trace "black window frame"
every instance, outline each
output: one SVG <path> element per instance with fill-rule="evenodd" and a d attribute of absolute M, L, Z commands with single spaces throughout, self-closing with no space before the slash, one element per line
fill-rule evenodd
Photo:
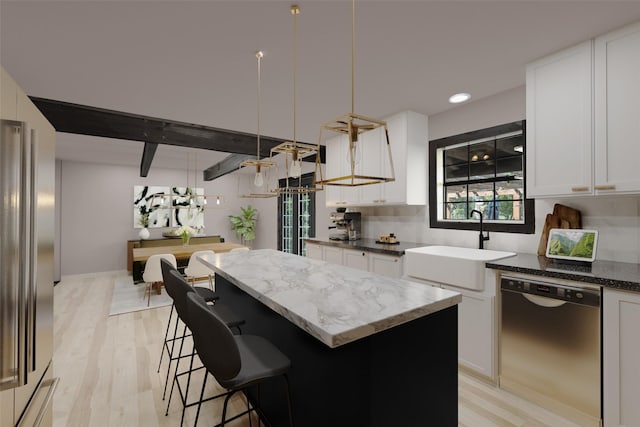
<path fill-rule="evenodd" d="M 475 216 L 468 221 L 438 220 L 438 203 L 437 193 L 438 189 L 437 176 L 437 150 L 450 146 L 483 139 L 519 131 L 522 132 L 524 144 L 523 151 L 523 167 L 524 215 L 525 219 L 524 223 L 484 222 L 483 229 L 487 231 L 528 234 L 535 234 L 535 201 L 526 197 L 526 172 L 526 121 L 522 120 L 504 124 L 430 141 L 429 146 L 429 206 L 430 228 L 466 230 L 478 230 L 479 219 Z M 491 180 L 483 180 L 487 182 L 499 182 L 498 178 Z"/>

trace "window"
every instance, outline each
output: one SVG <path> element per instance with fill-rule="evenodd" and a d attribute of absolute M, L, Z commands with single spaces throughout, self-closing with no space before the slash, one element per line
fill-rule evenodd
<path fill-rule="evenodd" d="M 525 198 L 525 168 L 526 145 L 525 120 L 436 140 L 430 142 L 429 166 L 430 172 L 430 224 L 432 228 L 443 228 L 473 230 L 477 229 L 478 216 L 470 217 L 473 209 L 483 213 L 485 230 L 533 234 L 535 229 L 534 200 Z"/>
<path fill-rule="evenodd" d="M 304 238 L 315 237 L 315 192 L 303 194 L 280 194 L 278 198 L 278 250 L 289 253 L 297 254 L 302 256 L 306 256 L 306 248 L 304 244 Z M 299 186 L 313 185 L 313 174 L 302 175 L 300 183 L 297 181 L 291 185 Z M 279 181 L 281 188 L 285 184 L 284 179 Z"/>

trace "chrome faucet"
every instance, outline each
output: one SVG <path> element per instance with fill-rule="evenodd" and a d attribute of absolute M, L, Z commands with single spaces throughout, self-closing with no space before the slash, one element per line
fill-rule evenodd
<path fill-rule="evenodd" d="M 488 241 L 489 239 L 489 232 L 487 231 L 485 236 L 483 232 L 483 215 L 481 211 L 473 209 L 470 213 L 469 217 L 471 218 L 475 212 L 479 215 L 479 249 L 484 249 L 484 241 Z"/>

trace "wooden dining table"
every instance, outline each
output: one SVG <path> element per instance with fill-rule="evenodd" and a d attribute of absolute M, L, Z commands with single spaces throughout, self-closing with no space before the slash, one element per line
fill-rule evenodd
<path fill-rule="evenodd" d="M 235 248 L 242 248 L 246 246 L 236 243 L 221 242 L 223 243 L 207 243 L 199 244 L 177 245 L 173 245 L 139 248 L 133 248 L 133 262 L 146 262 L 149 257 L 156 254 L 173 254 L 177 260 L 188 260 L 194 252 L 206 250 L 211 250 L 217 253 L 221 253 L 228 252 Z"/>

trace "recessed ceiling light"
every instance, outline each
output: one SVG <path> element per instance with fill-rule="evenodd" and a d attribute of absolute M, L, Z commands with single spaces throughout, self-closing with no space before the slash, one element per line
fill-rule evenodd
<path fill-rule="evenodd" d="M 461 103 L 466 101 L 470 99 L 470 94 L 466 93 L 458 93 L 453 95 L 449 98 L 449 102 L 452 103 Z"/>

